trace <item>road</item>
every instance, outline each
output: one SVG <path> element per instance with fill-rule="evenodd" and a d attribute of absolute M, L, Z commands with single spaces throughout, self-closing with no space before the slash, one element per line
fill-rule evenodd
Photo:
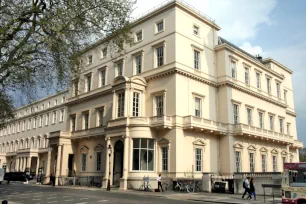
<path fill-rule="evenodd" d="M 0 201 L 7 200 L 9 204 L 60 204 L 64 203 L 79 204 L 99 204 L 108 203 L 129 204 L 133 204 L 135 203 L 139 204 L 143 203 L 148 204 L 158 203 L 176 204 L 180 203 L 182 204 L 186 204 L 205 203 L 203 202 L 198 202 L 177 200 L 173 200 L 161 197 L 149 196 L 145 195 L 138 195 L 127 193 L 122 193 L 114 191 L 110 192 L 99 190 L 92 191 L 92 190 L 71 189 L 65 188 L 61 188 L 46 186 L 39 186 L 29 185 L 18 183 L 12 183 L 8 185 L 6 184 L 0 184 Z M 162 192 L 160 195 L 162 196 Z"/>

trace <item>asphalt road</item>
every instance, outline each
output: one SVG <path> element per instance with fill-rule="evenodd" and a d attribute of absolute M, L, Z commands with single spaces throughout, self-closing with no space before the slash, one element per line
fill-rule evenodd
<path fill-rule="evenodd" d="M 7 200 L 9 204 L 60 204 L 64 203 L 73 204 L 99 204 L 108 203 L 129 204 L 140 203 L 151 204 L 156 203 L 179 204 L 177 203 L 187 204 L 204 203 L 202 202 L 185 201 L 177 200 L 172 200 L 165 198 L 152 196 L 142 195 L 137 195 L 117 192 L 97 191 L 74 189 L 61 188 L 41 186 L 37 186 L 29 185 L 18 183 L 12 183 L 8 185 L 6 184 L 0 184 L 0 201 Z"/>

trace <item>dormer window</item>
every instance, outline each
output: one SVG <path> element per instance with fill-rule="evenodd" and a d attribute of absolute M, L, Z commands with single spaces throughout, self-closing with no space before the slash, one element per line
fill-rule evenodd
<path fill-rule="evenodd" d="M 156 23 L 156 29 L 157 33 L 164 31 L 164 21 L 163 20 Z"/>
<path fill-rule="evenodd" d="M 198 36 L 199 34 L 199 27 L 194 25 L 193 28 L 193 34 Z"/>
<path fill-rule="evenodd" d="M 136 42 L 139 42 L 143 40 L 142 30 L 141 30 L 137 32 L 136 35 Z"/>

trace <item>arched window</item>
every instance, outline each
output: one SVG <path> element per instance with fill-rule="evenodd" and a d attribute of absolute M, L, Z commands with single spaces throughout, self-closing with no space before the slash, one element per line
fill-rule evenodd
<path fill-rule="evenodd" d="M 41 142 L 40 135 L 37 139 L 37 148 L 40 148 L 41 146 Z"/>

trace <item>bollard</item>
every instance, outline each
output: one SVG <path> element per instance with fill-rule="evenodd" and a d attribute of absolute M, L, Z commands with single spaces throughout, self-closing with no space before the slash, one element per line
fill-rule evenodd
<path fill-rule="evenodd" d="M 8 204 L 8 201 L 7 200 L 3 200 L 2 203 L 3 204 Z"/>

